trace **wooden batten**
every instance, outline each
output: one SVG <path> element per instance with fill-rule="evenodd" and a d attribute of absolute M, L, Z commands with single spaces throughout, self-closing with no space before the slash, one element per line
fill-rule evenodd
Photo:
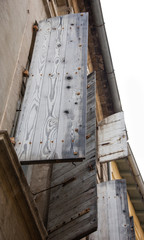
<path fill-rule="evenodd" d="M 16 132 L 15 141 L 16 143 L 15 148 L 21 164 L 28 164 L 52 162 L 82 161 L 85 157 L 85 134 L 86 112 L 87 67 L 87 48 L 88 26 L 88 14 L 86 13 L 72 14 L 54 18 L 50 18 L 39 23 L 33 55 L 30 68 L 28 81 Z"/>
<path fill-rule="evenodd" d="M 95 86 L 96 80 L 95 73 L 91 73 L 88 78 L 87 101 L 87 119 L 86 142 L 86 158 L 83 162 L 79 163 L 74 162 L 72 163 L 62 163 L 53 165 L 53 169 L 51 185 L 50 202 L 49 206 L 48 223 L 48 232 L 50 240 L 60 240 L 79 239 L 89 234 L 97 229 L 97 202 L 96 179 L 96 109 L 95 90 Z"/>
<path fill-rule="evenodd" d="M 98 128 L 98 154 L 99 160 L 101 163 L 108 162 L 123 158 L 128 157 L 127 137 L 126 127 L 125 124 L 124 118 L 124 114 L 123 112 L 119 112 L 119 113 L 114 114 L 106 118 L 100 122 L 99 121 Z"/>

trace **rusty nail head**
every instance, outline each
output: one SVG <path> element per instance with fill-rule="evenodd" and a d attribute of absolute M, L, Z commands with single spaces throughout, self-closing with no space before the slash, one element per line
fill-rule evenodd
<path fill-rule="evenodd" d="M 80 66 L 78 69 L 79 70 L 81 70 Z"/>
<path fill-rule="evenodd" d="M 64 142 L 64 140 L 61 141 Z"/>
<path fill-rule="evenodd" d="M 83 16 L 83 14 L 80 15 Z"/>
<path fill-rule="evenodd" d="M 21 142 L 18 143 L 21 144 Z"/>
<path fill-rule="evenodd" d="M 90 171 L 94 170 L 93 166 L 90 164 L 89 163 L 88 167 Z"/>
<path fill-rule="evenodd" d="M 77 72 L 74 73 L 77 74 Z"/>
<path fill-rule="evenodd" d="M 10 138 L 12 144 L 15 145 L 15 138 L 13 137 Z"/>
<path fill-rule="evenodd" d="M 33 26 L 33 30 L 34 30 L 38 31 L 38 27 L 35 23 Z"/>
<path fill-rule="evenodd" d="M 30 145 L 32 142 L 29 142 Z"/>
<path fill-rule="evenodd" d="M 80 92 L 77 92 L 76 95 L 80 95 Z"/>
<path fill-rule="evenodd" d="M 53 143 L 53 141 L 50 142 Z"/>
<path fill-rule="evenodd" d="M 78 128 L 77 129 L 76 127 L 75 132 L 78 132 Z"/>
<path fill-rule="evenodd" d="M 86 136 L 86 139 L 89 139 L 90 138 L 90 134 Z"/>
<path fill-rule="evenodd" d="M 74 139 L 71 141 L 74 142 Z"/>
<path fill-rule="evenodd" d="M 87 87 L 88 88 L 91 86 L 88 84 Z"/>
<path fill-rule="evenodd" d="M 26 77 L 30 76 L 29 75 L 29 73 L 27 69 L 26 68 L 23 72 L 23 76 Z"/>
<path fill-rule="evenodd" d="M 77 155 L 78 153 L 79 152 L 74 152 L 74 155 Z"/>
<path fill-rule="evenodd" d="M 79 46 L 80 47 L 82 47 L 81 43 Z"/>
<path fill-rule="evenodd" d="M 40 141 L 40 144 L 42 144 L 42 141 Z"/>

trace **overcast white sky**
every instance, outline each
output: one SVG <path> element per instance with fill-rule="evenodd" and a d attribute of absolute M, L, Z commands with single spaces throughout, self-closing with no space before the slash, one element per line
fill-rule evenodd
<path fill-rule="evenodd" d="M 101 0 L 102 7 L 105 24 L 106 29 L 111 53 L 114 67 L 123 110 L 125 115 L 125 120 L 127 128 L 129 138 L 129 142 L 143 178 L 144 180 L 144 156 L 143 152 L 144 148 L 144 0 Z"/>

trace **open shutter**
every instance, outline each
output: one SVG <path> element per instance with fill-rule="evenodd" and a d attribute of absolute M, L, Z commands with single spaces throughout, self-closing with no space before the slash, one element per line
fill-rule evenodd
<path fill-rule="evenodd" d="M 128 206 L 127 195 L 126 182 L 123 178 L 119 180 L 111 181 L 101 183 L 97 185 L 98 195 L 98 230 L 89 237 L 89 240 L 100 240 L 104 239 L 109 240 L 128 240 L 135 239 L 134 234 L 131 230 L 131 224 L 129 216 Z"/>
<path fill-rule="evenodd" d="M 82 237 L 87 235 L 96 230 L 97 226 L 97 207 L 96 184 L 96 113 L 95 106 L 96 108 L 95 89 L 95 72 L 88 76 L 87 103 L 87 126 L 86 149 L 86 160 L 80 163 L 68 163 L 54 164 L 53 168 L 51 185 L 50 202 L 49 206 L 48 223 L 48 229 L 49 239 L 58 240 L 66 240 L 79 239 Z"/>
<path fill-rule="evenodd" d="M 17 129 L 15 138 L 16 144 L 15 148 L 19 159 L 22 164 L 32 164 L 37 163 L 52 162 L 56 161 L 60 162 L 67 161 L 79 161 L 85 158 L 85 134 L 86 112 L 86 99 L 87 47 L 88 25 L 88 14 L 86 13 L 72 14 L 48 19 L 39 23 L 38 28 L 39 28 L 36 39 L 26 90 Z"/>
<path fill-rule="evenodd" d="M 130 222 L 131 236 L 131 240 L 135 240 L 135 234 L 134 223 L 133 216 L 130 217 Z"/>
<path fill-rule="evenodd" d="M 127 139 L 126 127 L 125 125 L 124 118 L 124 114 L 123 112 L 119 112 L 108 117 L 101 121 L 98 126 L 98 150 L 99 160 L 101 163 L 106 162 L 113 161 L 115 160 L 124 158 L 128 156 Z"/>

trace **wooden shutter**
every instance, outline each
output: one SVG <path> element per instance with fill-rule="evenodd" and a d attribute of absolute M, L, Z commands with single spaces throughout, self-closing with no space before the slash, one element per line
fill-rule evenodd
<path fill-rule="evenodd" d="M 108 117 L 101 121 L 98 126 L 98 150 L 99 160 L 101 163 L 106 162 L 113 161 L 119 159 L 121 159 L 128 156 L 127 140 L 127 136 L 125 123 L 124 120 L 124 116 L 123 112 L 119 112 Z"/>
<path fill-rule="evenodd" d="M 130 217 L 130 222 L 131 236 L 131 240 L 135 240 L 135 232 L 134 223 L 133 216 Z"/>
<path fill-rule="evenodd" d="M 71 14 L 59 17 L 48 19 L 39 23 L 38 28 L 39 28 L 36 39 L 26 90 L 17 129 L 15 138 L 16 142 L 15 149 L 22 164 L 28 164 L 50 162 L 59 161 L 57 162 L 70 161 L 79 161 L 85 158 L 85 134 L 86 112 L 86 97 L 87 47 L 88 25 L 88 14 L 86 13 L 78 14 Z"/>
<path fill-rule="evenodd" d="M 68 163 L 54 164 L 53 169 L 51 187 L 50 200 L 48 220 L 48 229 L 49 239 L 58 240 L 66 240 L 79 239 L 84 236 L 96 230 L 97 226 L 97 208 L 96 185 L 96 117 L 95 108 L 96 104 L 95 93 L 95 72 L 88 76 L 87 106 L 87 126 L 86 149 L 86 160 L 80 163 Z"/>
<path fill-rule="evenodd" d="M 133 232 L 131 232 L 131 225 L 129 215 L 127 198 L 126 181 L 123 179 L 120 180 L 110 181 L 101 183 L 97 185 L 98 195 L 98 230 L 89 237 L 89 240 L 100 240 L 104 239 L 109 240 L 131 240 L 133 236 Z"/>

